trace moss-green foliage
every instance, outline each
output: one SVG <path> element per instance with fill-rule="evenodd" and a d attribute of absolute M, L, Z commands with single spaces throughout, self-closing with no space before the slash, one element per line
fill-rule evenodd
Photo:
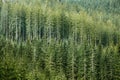
<path fill-rule="evenodd" d="M 0 1 L 0 80 L 120 80 L 120 32 L 120 14 L 119 16 L 120 10 L 119 6 L 120 4 L 120 0 L 100 0 L 102 1 L 94 0 L 78 0 L 80 1 L 65 0 L 15 0 L 12 2 L 6 0 L 5 4 Z"/>

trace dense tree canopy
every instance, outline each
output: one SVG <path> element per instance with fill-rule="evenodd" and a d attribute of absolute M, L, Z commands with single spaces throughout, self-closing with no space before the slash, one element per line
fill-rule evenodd
<path fill-rule="evenodd" d="M 1 0 L 0 3 L 0 80 L 120 80 L 120 22 L 120 0 L 74 0 L 76 1 L 70 0 L 4 0 L 5 2 Z"/>

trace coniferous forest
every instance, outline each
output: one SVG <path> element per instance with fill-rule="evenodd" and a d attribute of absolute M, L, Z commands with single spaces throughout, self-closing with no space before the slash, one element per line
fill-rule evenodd
<path fill-rule="evenodd" d="M 120 0 L 0 0 L 0 80 L 120 80 Z"/>

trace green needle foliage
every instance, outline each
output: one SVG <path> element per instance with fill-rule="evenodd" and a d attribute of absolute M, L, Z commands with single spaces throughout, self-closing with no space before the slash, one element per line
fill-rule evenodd
<path fill-rule="evenodd" d="M 120 80 L 120 23 L 120 0 L 62 0 L 0 0 L 0 80 Z"/>

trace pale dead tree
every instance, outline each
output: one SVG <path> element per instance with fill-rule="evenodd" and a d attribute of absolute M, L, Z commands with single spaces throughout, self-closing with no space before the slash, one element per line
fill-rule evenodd
<path fill-rule="evenodd" d="M 3 3 L 5 3 L 5 0 L 2 0 Z"/>
<path fill-rule="evenodd" d="M 15 0 L 2 0 L 3 3 L 12 2 L 17 2 L 18 0 L 13 1 Z"/>

